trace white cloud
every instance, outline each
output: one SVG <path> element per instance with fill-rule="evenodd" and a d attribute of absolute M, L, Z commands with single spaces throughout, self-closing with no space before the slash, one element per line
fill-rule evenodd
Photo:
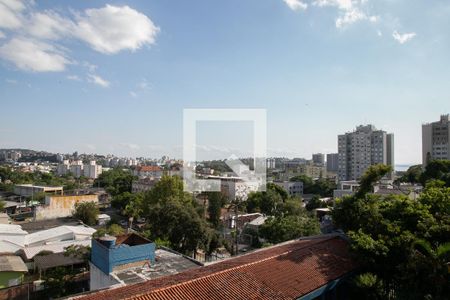
<path fill-rule="evenodd" d="M 110 82 L 104 79 L 97 75 L 92 74 L 88 74 L 87 80 L 92 83 L 96 84 L 102 87 L 106 88 L 110 86 Z"/>
<path fill-rule="evenodd" d="M 98 66 L 90 63 L 86 61 L 85 61 L 81 64 L 89 70 L 89 72 L 93 73 L 94 72 L 97 70 Z"/>
<path fill-rule="evenodd" d="M 79 76 L 75 75 L 68 75 L 66 78 L 73 81 L 81 81 L 81 78 Z"/>
<path fill-rule="evenodd" d="M 5 79 L 6 82 L 10 84 L 16 84 L 19 82 L 17 80 L 13 79 Z"/>
<path fill-rule="evenodd" d="M 398 33 L 399 32 L 395 30 L 392 35 L 394 39 L 400 43 L 401 44 L 403 44 L 413 39 L 416 35 L 416 33 L 415 32 L 407 33 L 402 34 Z"/>
<path fill-rule="evenodd" d="M 154 44 L 156 36 L 159 30 L 147 16 L 127 6 L 119 7 L 108 5 L 99 9 L 90 9 L 86 10 L 84 15 L 78 16 L 77 25 L 75 33 L 78 38 L 88 43 L 91 47 L 97 51 L 108 54 L 113 54 L 126 49 L 134 51 L 147 44 Z"/>
<path fill-rule="evenodd" d="M 138 94 L 136 92 L 132 91 L 129 92 L 129 93 L 131 97 L 136 98 L 138 97 Z"/>
<path fill-rule="evenodd" d="M 379 30 L 377 30 L 377 35 L 380 37 L 383 35 L 381 31 Z"/>
<path fill-rule="evenodd" d="M 147 79 L 144 78 L 137 86 L 141 89 L 143 90 L 147 90 L 151 89 L 151 85 L 150 84 L 147 80 Z"/>
<path fill-rule="evenodd" d="M 285 3 L 290 9 L 295 11 L 300 10 L 306 10 L 308 6 L 307 4 L 299 0 L 283 0 Z"/>
<path fill-rule="evenodd" d="M 0 27 L 2 28 L 13 29 L 18 28 L 22 26 L 22 21 L 21 12 L 25 9 L 25 5 L 23 1 L 15 0 L 0 0 Z"/>
<path fill-rule="evenodd" d="M 41 72 L 48 72 L 61 71 L 65 70 L 66 65 L 70 63 L 63 52 L 61 50 L 50 44 L 27 38 L 14 38 L 0 47 L 0 57 L 15 64 L 20 69 L 28 71 Z"/>
<path fill-rule="evenodd" d="M 379 21 L 380 17 L 378 16 L 369 16 L 369 21 L 373 23 L 375 23 Z"/>
<path fill-rule="evenodd" d="M 64 36 L 70 35 L 73 30 L 75 25 L 68 19 L 62 17 L 56 13 L 52 11 L 47 11 L 41 12 L 32 13 L 29 21 L 26 28 L 27 32 L 31 35 L 37 38 L 46 39 L 58 39 Z"/>
<path fill-rule="evenodd" d="M 340 9 L 345 10 L 349 10 L 353 8 L 353 4 L 354 5 L 352 0 L 317 0 L 313 2 L 313 5 L 320 6 L 318 7 L 334 6 L 339 8 Z"/>
<path fill-rule="evenodd" d="M 346 26 L 363 20 L 367 20 L 372 23 L 378 22 L 380 16 L 371 15 L 366 12 L 367 10 L 365 6 L 368 0 L 315 0 L 313 3 L 314 6 L 321 7 L 334 7 L 338 9 L 339 15 L 336 20 L 335 24 L 337 28 L 342 28 Z"/>
<path fill-rule="evenodd" d="M 346 11 L 343 16 L 337 18 L 335 23 L 337 28 L 341 28 L 345 26 L 345 25 L 349 25 L 361 20 L 363 20 L 367 18 L 365 14 L 358 9 L 352 9 L 347 11 Z"/>
<path fill-rule="evenodd" d="M 62 71 L 69 62 L 68 51 L 61 47 L 61 41 L 73 39 L 81 40 L 96 51 L 107 54 L 114 54 L 124 50 L 136 51 L 146 45 L 154 45 L 159 29 L 147 16 L 128 6 L 115 6 L 109 5 L 96 9 L 87 9 L 83 12 L 74 11 L 68 16 L 60 14 L 52 10 L 38 11 L 31 0 L 26 1 L 10 0 L 0 0 L 0 28 L 5 28 L 11 39 L 3 45 L 1 57 L 12 62 L 20 69 L 39 72 L 54 71 Z M 95 72 L 96 66 L 88 63 L 82 65 L 88 68 L 90 73 Z M 31 58 L 33 54 L 32 50 L 36 50 L 38 57 Z M 7 36 L 0 30 L 0 39 Z M 18 48 L 20 53 L 6 52 L 16 50 Z M 25 54 L 32 54 L 26 58 Z"/>

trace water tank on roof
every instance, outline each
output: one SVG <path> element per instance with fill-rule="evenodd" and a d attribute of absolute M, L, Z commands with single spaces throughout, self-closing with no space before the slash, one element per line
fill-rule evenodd
<path fill-rule="evenodd" d="M 113 248 L 115 246 L 116 238 L 117 237 L 111 236 L 104 236 L 99 239 L 102 244 L 109 248 Z"/>

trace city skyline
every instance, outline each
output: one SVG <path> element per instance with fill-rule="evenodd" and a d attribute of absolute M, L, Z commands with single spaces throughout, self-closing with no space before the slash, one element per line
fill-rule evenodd
<path fill-rule="evenodd" d="M 0 99 L 3 114 L 0 123 L 0 148 L 29 148 L 65 153 L 71 152 L 113 154 L 120 156 L 168 156 L 181 158 L 183 108 L 267 108 L 268 156 L 310 157 L 312 153 L 337 153 L 337 135 L 354 130 L 355 126 L 371 124 L 396 136 L 395 155 L 397 164 L 421 164 L 421 126 L 450 111 L 450 76 L 445 68 L 450 42 L 444 30 L 450 25 L 447 15 L 450 10 L 450 4 L 437 1 L 370 1 L 320 0 L 313 1 L 232 1 L 212 4 L 204 1 L 178 2 L 103 1 L 65 4 L 55 1 L 44 3 L 1 1 L 3 15 L 0 22 Z M 214 141 L 218 131 L 205 131 L 204 151 L 217 152 L 225 158 L 238 150 L 247 153 L 248 149 L 237 149 Z M 115 18 L 120 15 L 126 27 Z M 115 27 L 127 29 L 113 33 Z M 225 125 L 220 131 L 226 135 Z"/>

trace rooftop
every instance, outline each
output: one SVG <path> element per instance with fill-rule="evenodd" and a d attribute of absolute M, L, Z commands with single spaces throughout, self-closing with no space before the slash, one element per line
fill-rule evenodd
<path fill-rule="evenodd" d="M 71 256 L 67 256 L 63 254 L 65 253 L 54 253 L 52 254 L 36 256 L 34 259 L 35 265 L 39 270 L 45 270 L 57 267 L 68 266 L 70 266 L 84 263 L 84 260 L 82 258 Z"/>
<path fill-rule="evenodd" d="M 22 229 L 28 231 L 26 232 L 32 233 L 38 231 L 49 229 L 64 225 L 73 226 L 80 225 L 80 222 L 72 218 L 56 218 L 58 219 L 53 219 L 28 222 L 30 221 L 21 222 Z"/>
<path fill-rule="evenodd" d="M 184 256 L 164 249 L 157 249 L 155 252 L 156 260 L 153 264 L 135 268 L 117 271 L 114 271 L 111 275 L 123 284 L 128 285 L 146 281 L 164 276 L 176 274 L 191 269 L 201 267 L 200 263 Z"/>
<path fill-rule="evenodd" d="M 25 236 L 25 245 L 33 244 L 48 240 L 59 239 L 60 236 L 70 234 L 76 235 L 91 236 L 96 230 L 92 228 L 83 226 L 82 224 L 78 226 L 61 226 L 53 228 L 32 233 Z"/>
<path fill-rule="evenodd" d="M 173 275 L 165 276 L 148 281 L 114 289 L 100 291 L 78 297 L 85 300 L 104 299 L 206 299 L 293 299 L 305 295 L 354 270 L 358 265 L 350 258 L 348 242 L 337 235 L 327 235 L 296 240 L 277 245 L 203 267 L 193 269 Z"/>
<path fill-rule="evenodd" d="M 18 256 L 11 256 L 7 255 L 9 256 L 0 256 L 0 272 L 28 272 L 28 270 L 25 264 L 22 259 Z"/>
<path fill-rule="evenodd" d="M 27 235 L 28 232 L 24 231 L 20 225 L 8 224 L 0 224 L 0 236 L 3 235 Z"/>
<path fill-rule="evenodd" d="M 59 253 L 64 252 L 65 248 L 66 248 L 72 245 L 77 245 L 89 247 L 91 246 L 91 239 L 88 239 L 84 240 L 72 240 L 66 241 L 54 242 L 47 244 L 28 247 L 24 247 L 23 250 L 24 254 L 27 259 L 32 259 L 37 254 L 43 251 L 50 251 L 54 253 Z"/>
<path fill-rule="evenodd" d="M 138 166 L 137 169 L 137 171 L 142 172 L 147 172 L 162 171 L 163 169 L 161 167 L 157 166 Z"/>

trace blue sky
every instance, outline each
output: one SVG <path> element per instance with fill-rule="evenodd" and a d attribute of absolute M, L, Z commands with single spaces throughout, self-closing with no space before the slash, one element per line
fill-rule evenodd
<path fill-rule="evenodd" d="M 309 157 L 314 152 L 334 153 L 337 149 L 337 135 L 350 130 L 360 124 L 370 123 L 395 134 L 396 164 L 420 163 L 421 123 L 438 120 L 439 114 L 450 113 L 450 2 L 433 0 L 315 0 L 141 1 L 28 1 L 0 0 L 0 147 L 20 147 L 62 152 L 111 153 L 119 155 L 159 157 L 164 154 L 181 158 L 183 108 L 267 108 L 268 154 L 295 157 Z M 252 131 L 225 124 L 201 127 L 204 134 L 201 143 L 212 147 L 206 149 L 227 157 L 227 148 L 234 138 L 246 143 Z"/>

